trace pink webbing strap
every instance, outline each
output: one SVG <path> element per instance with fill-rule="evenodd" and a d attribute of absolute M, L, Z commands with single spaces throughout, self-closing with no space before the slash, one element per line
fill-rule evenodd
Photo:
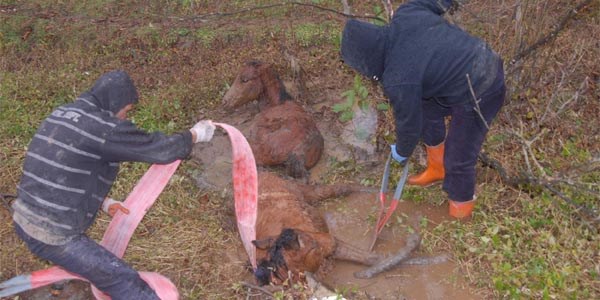
<path fill-rule="evenodd" d="M 256 164 L 250 147 L 243 135 L 235 128 L 227 124 L 215 123 L 227 131 L 231 140 L 233 152 L 233 178 L 236 213 L 241 237 L 253 267 L 256 268 L 256 247 L 251 243 L 256 237 L 255 226 L 256 222 L 258 190 Z M 119 211 L 112 219 L 106 231 L 100 244 L 117 256 L 122 257 L 129 242 L 136 228 L 147 211 L 151 207 L 167 184 L 181 162 L 179 160 L 167 165 L 152 165 L 134 188 L 124 203 L 131 213 L 125 215 Z M 21 275 L 0 283 L 0 297 L 7 297 L 24 291 L 41 287 L 63 280 L 77 279 L 87 281 L 86 279 L 55 266 L 44 270 L 35 271 L 28 275 Z M 174 300 L 180 298 L 175 285 L 167 278 L 157 273 L 151 272 L 139 272 L 141 277 L 154 289 L 162 300 Z M 111 299 L 93 286 L 92 290 L 97 299 Z"/>
<path fill-rule="evenodd" d="M 120 211 L 116 213 L 105 232 L 102 241 L 99 243 L 118 257 L 123 257 L 128 244 L 135 230 L 149 209 L 154 203 L 169 181 L 182 161 L 178 160 L 174 162 L 166 165 L 152 165 L 137 184 L 124 202 L 124 204 L 129 210 L 129 214 L 125 214 Z M 166 278 L 157 273 L 153 273 L 140 272 L 140 276 L 150 285 L 163 300 L 170 299 L 179 299 L 175 285 Z M 91 290 L 96 298 L 102 300 L 111 298 L 98 290 L 94 285 Z M 164 293 L 174 294 L 177 298 L 166 298 Z"/>
<path fill-rule="evenodd" d="M 242 241 L 251 263 L 254 269 L 256 269 L 256 248 L 252 242 L 256 237 L 257 204 L 258 194 L 258 182 L 256 165 L 252 150 L 244 136 L 235 128 L 229 125 L 221 123 L 214 123 L 226 130 L 232 144 L 233 158 L 233 182 L 235 205 L 236 215 L 238 228 Z"/>
<path fill-rule="evenodd" d="M 149 209 L 166 186 L 178 167 L 181 161 L 179 160 L 166 165 L 152 165 L 137 184 L 124 202 L 124 204 L 129 210 L 130 214 L 124 214 L 120 211 L 114 216 L 105 232 L 102 241 L 99 243 L 118 257 L 123 257 L 126 248 L 135 230 Z"/>
<path fill-rule="evenodd" d="M 166 165 L 152 165 L 135 187 L 124 203 L 131 213 L 126 215 L 118 211 L 111 221 L 100 244 L 119 257 L 122 257 L 134 231 L 147 211 L 153 204 L 169 181 L 179 165 L 179 160 Z M 74 279 L 87 280 L 79 276 L 66 271 L 58 266 L 33 272 L 29 275 L 21 275 L 0 284 L 0 293 L 2 297 L 16 294 L 27 290 L 42 287 L 60 281 Z M 162 300 L 174 300 L 179 298 L 175 285 L 167 278 L 157 273 L 149 272 L 139 272 L 141 277 L 153 288 Z M 92 286 L 92 290 L 97 299 L 111 299 L 93 286 Z"/>

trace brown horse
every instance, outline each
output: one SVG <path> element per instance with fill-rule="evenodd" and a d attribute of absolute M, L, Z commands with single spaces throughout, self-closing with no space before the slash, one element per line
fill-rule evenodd
<path fill-rule="evenodd" d="M 260 111 L 251 121 L 249 130 L 246 136 L 253 150 L 258 165 L 268 166 L 285 165 L 288 174 L 296 178 L 306 178 L 308 174 L 307 170 L 314 166 L 320 158 L 324 147 L 324 140 L 313 119 L 300 105 L 292 101 L 278 75 L 272 66 L 258 61 L 250 61 L 242 67 L 231 87 L 223 98 L 223 103 L 226 109 L 231 110 L 258 99 Z"/>
<path fill-rule="evenodd" d="M 298 280 L 303 272 L 316 272 L 325 261 L 331 258 L 354 261 L 367 265 L 371 265 L 380 260 L 381 256 L 358 249 L 340 241 L 331 235 L 328 231 L 327 225 L 324 221 L 310 204 L 326 199 L 347 195 L 353 192 L 374 192 L 360 185 L 339 184 L 331 185 L 304 184 L 291 180 L 285 180 L 273 173 L 267 172 L 259 172 L 258 181 L 259 189 L 257 221 L 256 225 L 257 239 L 253 242 L 258 248 L 257 256 L 259 265 L 255 273 L 256 278 L 260 284 L 274 283 L 279 284 L 287 279 Z"/>

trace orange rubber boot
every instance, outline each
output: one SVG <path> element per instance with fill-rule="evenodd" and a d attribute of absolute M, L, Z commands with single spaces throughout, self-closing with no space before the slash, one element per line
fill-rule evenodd
<path fill-rule="evenodd" d="M 426 170 L 419 174 L 408 178 L 408 184 L 413 185 L 424 186 L 428 186 L 439 181 L 443 180 L 445 175 L 444 164 L 444 142 L 443 142 L 436 146 L 426 146 L 427 158 L 427 166 Z"/>
<path fill-rule="evenodd" d="M 462 219 L 471 216 L 475 204 L 475 200 L 471 200 L 463 202 L 459 202 L 451 200 L 449 200 L 449 212 L 450 216 L 460 219 Z"/>

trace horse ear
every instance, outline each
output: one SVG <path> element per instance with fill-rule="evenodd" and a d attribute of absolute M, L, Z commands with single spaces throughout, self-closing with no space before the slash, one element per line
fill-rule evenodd
<path fill-rule="evenodd" d="M 275 239 L 271 237 L 268 238 L 260 240 L 253 240 L 252 242 L 258 249 L 265 250 L 269 249 L 270 247 L 274 245 Z"/>
<path fill-rule="evenodd" d="M 249 61 L 246 64 L 249 66 L 257 68 L 262 66 L 265 64 L 261 61 L 257 60 L 254 59 Z"/>
<path fill-rule="evenodd" d="M 270 72 L 268 73 L 271 77 L 274 74 L 276 74 L 272 64 L 270 63 L 266 63 L 260 62 L 257 66 L 260 72 L 260 74 L 266 74 L 263 72 Z"/>
<path fill-rule="evenodd" d="M 302 245 L 300 242 L 299 236 L 295 229 L 286 228 L 284 229 L 283 229 L 279 237 L 279 239 L 286 250 L 298 250 L 300 249 Z"/>

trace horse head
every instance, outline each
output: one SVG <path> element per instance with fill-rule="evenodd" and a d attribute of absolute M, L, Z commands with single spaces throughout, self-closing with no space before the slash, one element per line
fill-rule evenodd
<path fill-rule="evenodd" d="M 233 83 L 223 98 L 222 102 L 226 110 L 232 110 L 245 104 L 255 100 L 266 100 L 268 106 L 279 104 L 286 100 L 291 99 L 278 75 L 271 64 L 267 64 L 256 60 L 252 60 L 244 64 L 240 70 Z"/>
<path fill-rule="evenodd" d="M 286 228 L 282 230 L 281 234 L 276 237 L 268 237 L 264 239 L 252 241 L 258 249 L 267 250 L 267 256 L 259 262 L 255 275 L 259 283 L 263 285 L 271 283 L 280 284 L 286 280 L 291 275 L 293 279 L 299 279 L 300 273 L 305 271 L 316 272 L 325 259 L 333 254 L 335 250 L 335 241 L 328 233 L 320 232 L 307 232 L 295 229 Z"/>

